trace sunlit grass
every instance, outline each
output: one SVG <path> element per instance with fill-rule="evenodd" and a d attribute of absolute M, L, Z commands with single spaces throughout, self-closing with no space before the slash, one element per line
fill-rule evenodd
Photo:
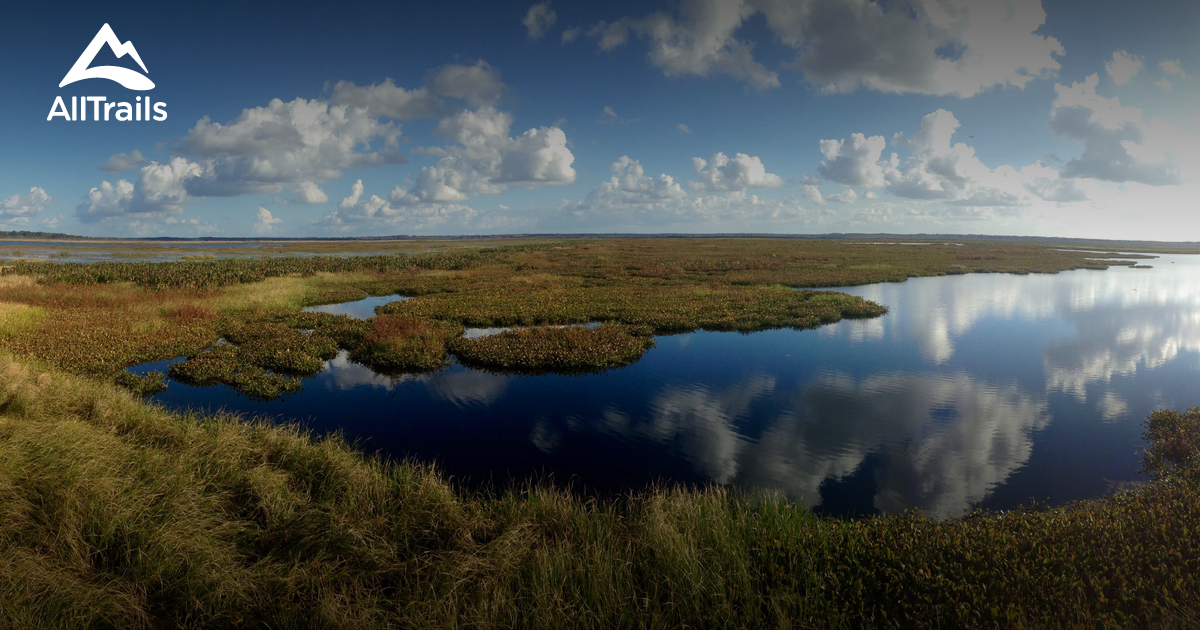
<path fill-rule="evenodd" d="M 45 317 L 45 309 L 18 303 L 11 303 L 0 301 L 0 338 L 6 338 L 30 331 Z"/>

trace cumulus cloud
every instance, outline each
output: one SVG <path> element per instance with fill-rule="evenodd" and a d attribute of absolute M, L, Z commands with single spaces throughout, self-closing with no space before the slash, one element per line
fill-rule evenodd
<path fill-rule="evenodd" d="M 343 169 L 404 163 L 405 159 L 398 149 L 399 127 L 391 122 L 384 122 L 367 108 L 345 105 L 334 105 L 322 100 L 298 98 L 288 103 L 274 98 L 267 106 L 247 109 L 236 119 L 223 125 L 204 117 L 178 143 L 177 152 L 201 160 L 203 172 L 186 186 L 191 194 L 224 196 L 280 191 L 287 185 L 296 185 L 302 182 L 321 182 L 340 177 Z M 382 142 L 382 148 L 371 150 L 371 142 Z"/>
<path fill-rule="evenodd" d="M 426 148 L 425 152 L 442 158 L 435 165 L 422 168 L 415 184 L 406 194 L 422 202 L 439 202 L 464 201 L 472 195 L 500 193 L 511 188 L 530 189 L 575 182 L 576 173 L 572 166 L 575 157 L 568 148 L 565 133 L 557 126 L 533 128 L 518 136 L 510 136 L 512 115 L 487 106 L 476 110 L 464 110 L 442 119 L 435 132 L 456 143 L 446 148 Z"/>
<path fill-rule="evenodd" d="M 1181 63 L 1178 59 L 1172 60 L 1164 59 L 1159 62 L 1159 67 L 1164 73 L 1177 75 L 1182 78 L 1186 78 L 1186 74 L 1182 67 Z"/>
<path fill-rule="evenodd" d="M 137 153 L 113 156 L 105 165 L 116 168 L 143 162 L 136 181 L 119 180 L 117 184 L 105 183 L 91 190 L 75 212 L 82 221 L 94 221 L 130 213 L 142 215 L 142 219 L 178 215 L 192 198 L 292 191 L 294 203 L 328 203 L 317 183 L 340 177 L 343 169 L 404 163 L 398 147 L 400 129 L 395 123 L 384 121 L 367 107 L 298 98 L 288 103 L 274 98 L 267 106 L 246 109 L 234 120 L 221 125 L 204 116 L 185 136 L 174 142 L 178 155 L 163 163 L 147 162 Z"/>
<path fill-rule="evenodd" d="M 961 124 L 948 110 L 940 109 L 922 118 L 920 131 L 908 137 L 903 134 L 895 134 L 893 144 L 906 149 L 912 154 L 902 165 L 895 153 L 884 167 L 888 192 L 900 197 L 915 199 L 939 200 L 962 206 L 1012 206 L 1028 204 L 1029 199 L 1019 172 L 1010 166 L 1005 165 L 992 169 L 983 164 L 975 154 L 975 150 L 964 143 L 952 143 L 952 136 Z"/>
<path fill-rule="evenodd" d="M 663 174 L 656 178 L 647 176 L 639 161 L 626 156 L 622 156 L 608 168 L 613 174 L 610 179 L 592 190 L 582 205 L 592 208 L 606 207 L 649 206 L 664 201 L 681 199 L 687 196 L 686 191 L 671 176 Z"/>
<path fill-rule="evenodd" d="M 1143 62 L 1140 57 L 1134 56 L 1123 50 L 1114 52 L 1112 60 L 1105 63 L 1105 69 L 1116 84 L 1121 85 L 1127 83 L 1132 77 L 1136 75 L 1143 66 Z"/>
<path fill-rule="evenodd" d="M 1018 170 L 1006 164 L 993 168 L 984 164 L 968 144 L 952 141 L 960 123 L 950 111 L 940 109 L 922 118 L 920 130 L 912 135 L 894 134 L 892 145 L 907 152 L 909 156 L 902 161 L 899 153 L 892 153 L 889 159 L 879 159 L 886 144 L 882 136 L 866 136 L 859 132 L 844 140 L 821 140 L 820 147 L 825 159 L 818 168 L 818 173 L 827 180 L 848 186 L 842 193 L 821 197 L 814 181 L 805 181 L 805 197 L 818 204 L 828 201 L 853 203 L 860 197 L 853 188 L 885 188 L 890 194 L 906 199 L 943 202 L 949 206 L 936 210 L 920 210 L 921 218 L 986 219 L 1014 211 L 1003 209 L 1032 204 L 1036 198 L 1062 203 L 1086 200 L 1088 196 L 1071 180 L 1060 177 L 1059 171 L 1038 163 Z M 862 209 L 857 217 L 865 221 L 891 218 L 887 206 L 872 209 Z M 864 197 L 875 200 L 879 195 L 868 190 Z"/>
<path fill-rule="evenodd" d="M 687 134 L 692 134 L 692 129 L 687 125 L 683 123 L 679 123 L 676 128 L 682 133 Z"/>
<path fill-rule="evenodd" d="M 820 149 L 825 158 L 817 169 L 819 175 L 830 181 L 852 187 L 877 187 L 885 185 L 882 168 L 878 162 L 887 142 L 883 136 L 866 137 L 863 133 L 855 133 L 847 140 L 820 140 Z"/>
<path fill-rule="evenodd" d="M 271 212 L 266 208 L 261 206 L 257 209 L 256 218 L 253 224 L 253 229 L 256 234 L 264 234 L 271 233 L 276 225 L 282 222 L 282 219 L 273 216 Z"/>
<path fill-rule="evenodd" d="M 362 224 L 387 225 L 415 231 L 419 231 L 451 223 L 463 228 L 478 213 L 467 205 L 434 201 L 423 201 L 398 186 L 393 189 L 387 200 L 373 194 L 363 199 L 365 188 L 360 178 L 351 187 L 350 193 L 340 201 L 336 210 L 321 220 L 316 225 L 336 230 L 348 230 Z"/>
<path fill-rule="evenodd" d="M 581 28 L 577 27 L 572 27 L 563 31 L 561 38 L 561 42 L 564 44 L 571 43 L 577 39 L 581 32 Z"/>
<path fill-rule="evenodd" d="M 365 87 L 342 81 L 332 87 L 330 99 L 272 100 L 267 106 L 246 109 L 234 120 L 221 125 L 204 116 L 184 137 L 172 142 L 178 155 L 165 163 L 147 162 L 138 152 L 113 156 L 104 165 L 114 169 L 142 165 L 137 180 L 123 179 L 93 188 L 75 211 L 82 221 L 96 221 L 131 213 L 143 219 L 177 216 L 193 198 L 291 191 L 287 204 L 324 204 L 330 201 L 320 184 L 341 177 L 344 171 L 406 162 L 399 148 L 400 121 L 427 117 L 438 121 L 435 134 L 446 139 L 450 146 L 421 148 L 418 152 L 440 158 L 436 164 L 422 169 L 413 188 L 392 196 L 389 207 L 430 210 L 422 204 L 463 201 L 476 194 L 494 194 L 513 187 L 532 188 L 574 182 L 575 173 L 566 137 L 558 125 L 534 128 L 514 137 L 509 134 L 513 116 L 494 107 L 507 88 L 495 68 L 481 60 L 471 64 L 447 64 L 428 73 L 423 87 L 411 90 L 396 86 L 391 79 Z M 377 203 L 372 211 L 359 207 L 356 219 L 398 216 Z"/>
<path fill-rule="evenodd" d="M 340 81 L 335 84 L 332 91 L 331 102 L 340 105 L 347 105 L 365 108 L 377 116 L 382 116 L 398 120 L 409 120 L 440 115 L 443 107 L 434 94 L 426 87 L 410 90 L 395 85 L 392 79 L 388 78 L 381 83 L 364 86 L 360 86 L 348 81 Z"/>
<path fill-rule="evenodd" d="M 861 87 L 884 92 L 968 97 L 991 87 L 1023 87 L 1034 79 L 1052 76 L 1061 66 L 1055 58 L 1065 53 L 1056 38 L 1035 34 L 1047 19 L 1040 0 L 1014 0 L 1002 3 L 989 0 L 918 0 L 900 5 L 862 0 L 683 0 L 674 16 L 659 12 L 640 18 L 627 17 L 611 22 L 600 22 L 589 31 L 602 50 L 610 50 L 627 42 L 631 34 L 649 41 L 649 59 L 669 76 L 725 74 L 761 90 L 780 86 L 778 75 L 753 58 L 754 43 L 740 39 L 735 35 L 748 19 L 761 12 L 773 36 L 800 52 L 788 68 L 802 71 L 806 80 L 828 93 L 849 93 Z"/>
<path fill-rule="evenodd" d="M 823 205 L 826 203 L 824 198 L 817 185 L 813 184 L 806 184 L 802 186 L 803 195 L 807 200 L 816 205 Z"/>
<path fill-rule="evenodd" d="M 1068 161 L 1061 173 L 1063 177 L 1084 177 L 1117 182 L 1136 182 L 1157 186 L 1183 183 L 1178 165 L 1148 141 L 1150 137 L 1164 135 L 1157 130 L 1166 124 L 1159 121 L 1147 126 L 1143 121 L 1142 109 L 1121 105 L 1118 97 L 1107 98 L 1097 95 L 1098 75 L 1092 74 L 1083 82 L 1067 86 L 1055 84 L 1056 98 L 1052 104 L 1050 127 L 1058 135 L 1083 142 L 1084 150 L 1081 156 Z"/>
<path fill-rule="evenodd" d="M 14 224 L 27 222 L 28 218 L 40 213 L 52 205 L 54 199 L 41 187 L 31 187 L 28 193 L 21 195 L 13 195 L 0 201 L 0 221 Z"/>
<path fill-rule="evenodd" d="M 449 64 L 436 70 L 429 81 L 429 89 L 436 94 L 465 101 L 470 107 L 477 108 L 495 104 L 507 90 L 507 86 L 502 82 L 499 71 L 482 59 L 471 65 Z"/>
<path fill-rule="evenodd" d="M 623 156 L 610 166 L 611 177 L 588 193 L 586 198 L 575 204 L 564 204 L 563 210 L 577 217 L 599 216 L 609 220 L 626 220 L 630 224 L 661 226 L 674 225 L 720 224 L 739 225 L 748 220 L 759 220 L 770 223 L 783 220 L 804 222 L 815 218 L 793 198 L 779 200 L 763 199 L 742 190 L 729 190 L 719 194 L 690 194 L 670 175 L 648 176 L 639 161 Z"/>
<path fill-rule="evenodd" d="M 304 181 L 294 186 L 293 191 L 294 195 L 291 199 L 292 203 L 307 205 L 311 205 L 324 204 L 329 202 L 329 197 L 316 183 L 309 181 Z"/>
<path fill-rule="evenodd" d="M 1062 203 L 1084 201 L 1088 199 L 1086 192 L 1079 188 L 1075 180 L 1062 178 L 1060 172 L 1039 162 L 1035 164 L 1023 167 L 1020 171 L 1026 190 L 1045 200 Z"/>
<path fill-rule="evenodd" d="M 830 201 L 841 203 L 854 203 L 858 198 L 857 193 L 852 189 L 848 188 L 837 194 L 830 195 L 826 198 Z"/>
<path fill-rule="evenodd" d="M 126 180 L 120 179 L 114 184 L 104 181 L 97 187 L 92 187 L 85 197 L 84 202 L 76 208 L 76 215 L 82 222 L 96 222 L 109 217 L 120 216 L 127 212 L 134 193 L 134 185 Z"/>
<path fill-rule="evenodd" d="M 738 153 L 732 159 L 719 151 L 707 161 L 697 157 L 692 158 L 693 172 L 700 178 L 700 182 L 693 182 L 696 188 L 702 190 L 727 190 L 742 191 L 749 187 L 770 188 L 781 186 L 784 182 L 779 176 L 767 172 L 759 157 Z"/>
<path fill-rule="evenodd" d="M 151 162 L 141 168 L 136 184 L 120 178 L 114 185 L 106 181 L 91 189 L 74 211 L 81 222 L 97 222 L 110 217 L 136 217 L 142 220 L 180 215 L 190 196 L 186 185 L 204 174 L 205 168 L 199 164 L 182 157 L 176 157 L 165 163 Z"/>
<path fill-rule="evenodd" d="M 549 8 L 550 2 L 541 2 L 530 7 L 522 23 L 527 28 L 529 38 L 535 40 L 540 39 L 557 20 L 556 12 Z"/>
<path fill-rule="evenodd" d="M 753 44 L 737 40 L 732 34 L 755 10 L 744 3 L 715 0 L 685 0 L 679 6 L 678 17 L 659 12 L 640 18 L 623 18 L 611 24 L 602 22 L 589 31 L 589 36 L 596 38 L 602 50 L 610 50 L 625 43 L 631 33 L 650 41 L 649 57 L 652 63 L 661 68 L 667 76 L 724 74 L 739 79 L 760 90 L 780 86 L 779 77 L 752 57 Z"/>
<path fill-rule="evenodd" d="M 139 167 L 147 163 L 146 159 L 140 151 L 135 150 L 128 154 L 122 153 L 113 155 L 104 162 L 100 164 L 100 169 L 106 171 L 112 175 Z"/>

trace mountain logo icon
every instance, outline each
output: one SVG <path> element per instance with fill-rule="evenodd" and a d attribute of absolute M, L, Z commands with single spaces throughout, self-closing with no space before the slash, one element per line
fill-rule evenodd
<path fill-rule="evenodd" d="M 152 89 L 156 86 L 148 77 L 131 69 L 115 66 L 106 66 L 88 67 L 101 49 L 106 43 L 118 59 L 129 54 L 146 73 L 148 71 L 132 42 L 121 43 L 109 24 L 105 23 L 60 83 L 60 88 L 75 82 L 86 79 L 100 78 L 115 81 L 127 89 L 143 91 Z"/>

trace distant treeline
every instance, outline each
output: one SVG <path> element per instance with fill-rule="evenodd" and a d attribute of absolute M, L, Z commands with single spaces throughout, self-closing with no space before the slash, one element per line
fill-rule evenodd
<path fill-rule="evenodd" d="M 77 236 L 60 233 L 55 233 L 36 231 L 0 231 L 0 239 L 24 239 L 83 240 L 88 237 Z"/>
<path fill-rule="evenodd" d="M 744 238 L 858 240 L 909 242 L 940 241 L 999 241 L 1056 244 L 1080 247 L 1124 248 L 1179 247 L 1200 249 L 1200 241 L 1163 241 L 1088 239 L 1065 237 L 969 234 L 926 234 L 850 233 L 805 234 L 752 233 L 551 233 L 476 235 L 415 235 L 291 237 L 170 237 L 166 236 L 134 238 L 130 237 L 94 237 L 31 231 L 0 231 L 0 238 L 40 239 L 47 240 L 111 240 L 135 242 L 361 242 L 403 240 L 469 240 L 531 238 L 565 239 L 576 238 Z"/>

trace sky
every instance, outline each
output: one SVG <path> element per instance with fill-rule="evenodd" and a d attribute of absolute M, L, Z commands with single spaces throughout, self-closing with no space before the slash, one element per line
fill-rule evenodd
<path fill-rule="evenodd" d="M 553 233 L 954 233 L 1200 241 L 1200 1 L 1147 2 L 1028 0 L 684 0 L 673 2 L 524 2 L 254 3 L 28 3 L 7 9 L 0 36 L 0 230 L 36 230 L 95 236 L 293 237 Z M 142 100 L 164 105 L 143 121 Z M 72 98 L 89 105 L 70 117 Z"/>

